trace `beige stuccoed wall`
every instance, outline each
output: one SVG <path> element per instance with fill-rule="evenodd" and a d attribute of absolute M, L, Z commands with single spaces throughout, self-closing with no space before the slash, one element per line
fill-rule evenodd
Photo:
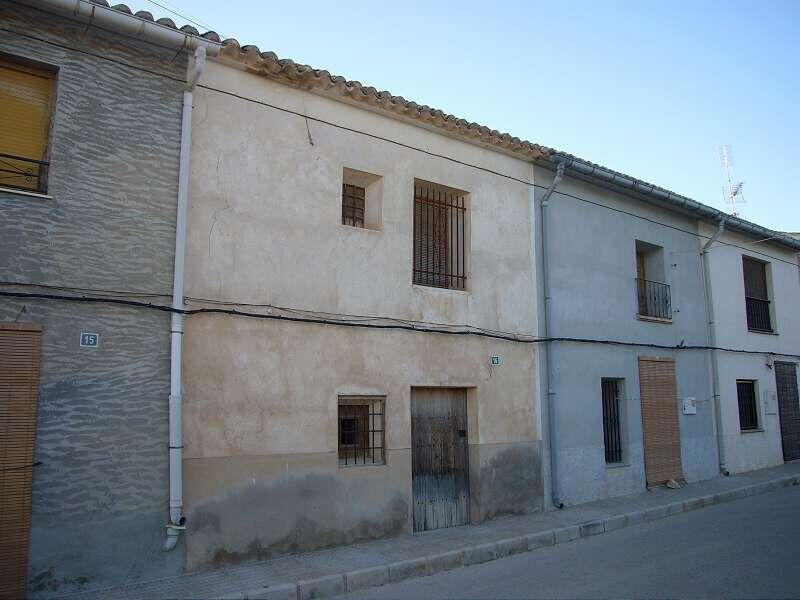
<path fill-rule="evenodd" d="M 187 545 L 190 569 L 410 531 L 411 494 L 410 403 L 413 386 L 466 387 L 468 391 L 472 520 L 541 508 L 541 459 L 534 345 L 470 336 L 339 327 L 217 315 L 197 315 L 187 319 L 184 347 L 184 485 L 188 520 Z M 297 309 L 474 326 L 523 334 L 536 333 L 535 284 L 532 268 L 530 196 L 528 185 L 475 168 L 202 88 L 195 95 L 185 292 L 190 297 L 275 305 Z M 529 181 L 532 169 L 526 162 L 331 99 L 296 89 L 211 61 L 201 83 Z M 470 268 L 467 292 L 412 286 L 413 184 L 415 177 L 469 192 Z M 374 394 L 386 396 L 388 464 L 377 467 L 339 468 L 337 456 L 337 399 L 340 394 Z M 374 232 L 341 225 L 341 186 L 345 166 L 383 177 L 382 228 Z M 488 366 L 492 354 L 503 356 L 501 367 Z"/>

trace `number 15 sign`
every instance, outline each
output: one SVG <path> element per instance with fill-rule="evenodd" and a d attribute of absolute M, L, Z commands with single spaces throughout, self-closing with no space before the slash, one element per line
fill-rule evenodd
<path fill-rule="evenodd" d="M 80 337 L 80 346 L 83 347 L 97 348 L 99 345 L 99 334 L 95 333 L 87 332 L 81 332 Z"/>

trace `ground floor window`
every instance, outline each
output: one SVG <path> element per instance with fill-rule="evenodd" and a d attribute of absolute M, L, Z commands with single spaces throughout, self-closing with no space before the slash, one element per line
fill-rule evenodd
<path fill-rule="evenodd" d="M 620 399 L 622 383 L 620 379 L 603 378 L 601 381 L 605 459 L 607 464 L 623 463 L 623 442 L 622 437 Z"/>
<path fill-rule="evenodd" d="M 759 428 L 758 417 L 758 408 L 756 390 L 756 381 L 752 380 L 737 380 L 737 391 L 740 425 L 741 431 L 755 430 Z"/>
<path fill-rule="evenodd" d="M 343 466 L 385 464 L 385 434 L 384 405 L 385 399 L 381 397 L 353 396 L 340 396 L 338 400 L 338 450 L 339 464 Z"/>

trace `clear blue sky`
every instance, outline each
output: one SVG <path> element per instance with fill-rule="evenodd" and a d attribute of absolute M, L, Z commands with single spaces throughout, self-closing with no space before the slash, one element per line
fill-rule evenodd
<path fill-rule="evenodd" d="M 726 210 L 721 189 L 724 180 L 717 147 L 725 142 L 733 148 L 735 179 L 745 181 L 742 217 L 775 229 L 800 231 L 800 195 L 797 191 L 800 153 L 800 1 L 752 2 L 550 2 L 474 1 L 446 2 L 358 0 L 285 2 L 258 0 L 156 0 L 162 4 L 240 41 L 396 94 L 478 123 L 597 162 Z M 147 0 L 129 0 L 129 6 L 185 22 Z"/>

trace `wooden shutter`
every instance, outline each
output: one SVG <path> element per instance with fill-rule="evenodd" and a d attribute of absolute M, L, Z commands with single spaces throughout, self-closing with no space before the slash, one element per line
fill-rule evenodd
<path fill-rule="evenodd" d="M 23 598 L 26 592 L 28 548 L 31 508 L 31 485 L 35 443 L 38 389 L 39 381 L 41 329 L 36 325 L 0 323 L 0 599 Z"/>
<path fill-rule="evenodd" d="M 765 264 L 759 261 L 743 257 L 743 270 L 745 290 L 745 296 L 762 300 L 769 300 L 767 286 Z"/>
<path fill-rule="evenodd" d="M 681 457 L 680 428 L 678 412 L 678 403 L 674 361 L 670 359 L 639 358 L 640 393 L 641 399 L 646 478 L 648 486 L 660 485 L 671 479 L 683 480 Z"/>
<path fill-rule="evenodd" d="M 41 189 L 40 174 L 41 164 L 29 161 L 46 161 L 52 102 L 53 74 L 14 63 L 0 60 L 0 144 L 0 162 L 0 186 L 4 185 L 35 190 Z"/>

